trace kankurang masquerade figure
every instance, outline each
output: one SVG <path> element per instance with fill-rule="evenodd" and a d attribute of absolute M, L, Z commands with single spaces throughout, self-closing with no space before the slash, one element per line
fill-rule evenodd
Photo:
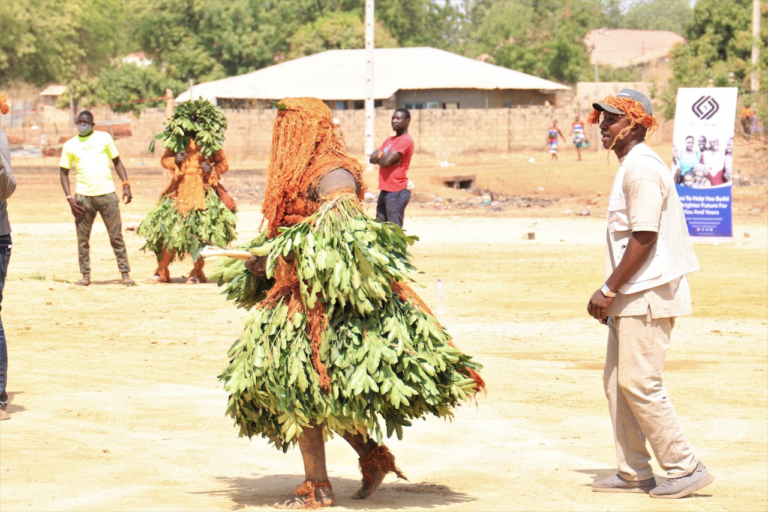
<path fill-rule="evenodd" d="M 164 138 L 165 152 L 161 159 L 161 165 L 173 174 L 172 180 L 161 194 L 159 202 L 148 214 L 137 232 L 148 240 L 142 250 L 151 250 L 157 255 L 158 265 L 153 277 L 156 282 L 171 283 L 169 265 L 176 259 L 181 260 L 189 253 L 195 263 L 188 279 L 189 283 L 205 282 L 204 260 L 198 253 L 207 240 L 221 246 L 227 246 L 236 236 L 235 202 L 220 183 L 221 177 L 229 168 L 221 147 L 227 124 L 223 113 L 208 101 L 202 99 L 184 103 L 177 108 L 173 116 L 166 124 L 165 131 L 155 138 Z"/>
<path fill-rule="evenodd" d="M 336 502 L 326 469 L 324 442 L 336 432 L 358 453 L 363 485 L 354 498 L 370 497 L 390 471 L 405 479 L 383 441 L 384 432 L 402 437 L 403 427 L 428 414 L 450 418 L 453 408 L 485 388 L 476 364 L 452 344 L 451 339 L 419 297 L 405 283 L 413 269 L 406 249 L 416 241 L 393 223 L 378 223 L 364 213 L 360 201 L 365 191 L 360 163 L 348 155 L 335 131 L 329 108 L 315 98 L 290 98 L 280 101 L 274 127 L 263 209 L 267 229 L 246 247 L 254 256 L 248 260 L 220 259 L 210 275 L 226 287 L 225 293 L 241 307 L 252 309 L 242 336 L 229 350 L 230 363 L 220 378 L 229 394 L 228 411 L 239 426 L 241 435 L 260 435 L 284 451 L 298 443 L 304 461 L 305 479 L 293 498 L 274 506 L 297 509 L 331 506 Z"/>

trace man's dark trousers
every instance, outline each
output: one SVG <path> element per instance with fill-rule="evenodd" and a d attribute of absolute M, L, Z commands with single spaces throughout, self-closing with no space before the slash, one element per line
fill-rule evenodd
<path fill-rule="evenodd" d="M 6 389 L 8 373 L 8 364 L 7 349 L 4 329 L 2 323 L 1 310 L 2 296 L 7 273 L 8 265 L 11 254 L 11 239 L 10 235 L 0 236 L 0 408 L 6 408 L 8 401 Z"/>
<path fill-rule="evenodd" d="M 391 222 L 396 224 L 401 227 L 403 226 L 404 214 L 405 209 L 411 197 L 411 192 L 406 189 L 396 192 L 380 191 L 377 206 L 377 220 L 380 222 Z"/>

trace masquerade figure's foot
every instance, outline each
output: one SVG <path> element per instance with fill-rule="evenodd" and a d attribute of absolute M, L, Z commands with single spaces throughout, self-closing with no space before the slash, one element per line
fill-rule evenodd
<path fill-rule="evenodd" d="M 200 281 L 197 277 L 191 276 L 187 279 L 187 284 L 199 284 L 200 282 Z"/>
<path fill-rule="evenodd" d="M 293 498 L 274 504 L 274 507 L 280 509 L 311 509 L 323 507 L 330 507 L 335 505 L 336 501 L 330 482 L 314 482 L 306 481 L 297 488 L 296 494 Z"/>
<path fill-rule="evenodd" d="M 377 468 L 371 470 L 371 482 L 363 480 L 361 488 L 351 497 L 354 499 L 364 499 L 370 496 L 378 489 L 387 473 L 385 470 Z"/>
<path fill-rule="evenodd" d="M 384 444 L 376 447 L 367 454 L 359 459 L 359 464 L 363 477 L 362 488 L 352 497 L 355 499 L 364 499 L 372 495 L 381 484 L 387 473 L 391 472 L 395 472 L 398 477 L 407 480 L 407 478 L 395 464 L 395 458 Z"/>

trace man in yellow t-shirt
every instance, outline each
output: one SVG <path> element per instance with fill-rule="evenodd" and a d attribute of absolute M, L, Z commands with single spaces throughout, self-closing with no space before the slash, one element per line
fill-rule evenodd
<path fill-rule="evenodd" d="M 123 197 L 125 204 L 131 203 L 132 197 L 126 171 L 120 159 L 118 151 L 111 136 L 104 132 L 93 132 L 94 122 L 93 115 L 86 110 L 77 115 L 76 124 L 79 134 L 64 144 L 60 164 L 60 177 L 62 186 L 76 223 L 80 271 L 84 277 L 77 283 L 86 286 L 90 284 L 89 238 L 97 212 L 101 215 L 107 229 L 112 247 L 116 257 L 123 284 L 129 285 L 134 284 L 129 275 L 130 269 L 123 235 L 118 199 L 109 164 L 111 160 L 119 177 L 122 181 Z M 74 198 L 70 191 L 69 171 L 74 167 L 77 171 L 76 178 L 77 189 Z"/>

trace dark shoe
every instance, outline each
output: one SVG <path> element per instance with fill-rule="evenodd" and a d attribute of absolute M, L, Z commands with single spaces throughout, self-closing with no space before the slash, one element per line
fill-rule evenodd
<path fill-rule="evenodd" d="M 135 282 L 130 278 L 129 273 L 126 272 L 121 274 L 122 278 L 121 280 L 122 284 L 127 285 L 135 285 Z"/>
<path fill-rule="evenodd" d="M 592 492 L 619 493 L 637 493 L 648 492 L 656 486 L 655 478 L 639 481 L 630 481 L 623 478 L 617 474 L 608 478 L 593 482 L 592 487 Z"/>
<path fill-rule="evenodd" d="M 715 477 L 709 474 L 705 466 L 700 461 L 695 470 L 690 474 L 683 477 L 666 479 L 662 484 L 652 490 L 649 495 L 653 498 L 674 499 L 685 497 L 705 487 L 714 481 Z"/>
<path fill-rule="evenodd" d="M 76 282 L 75 284 L 83 286 L 87 286 L 91 285 L 90 274 L 83 274 L 83 276 L 81 280 Z"/>

